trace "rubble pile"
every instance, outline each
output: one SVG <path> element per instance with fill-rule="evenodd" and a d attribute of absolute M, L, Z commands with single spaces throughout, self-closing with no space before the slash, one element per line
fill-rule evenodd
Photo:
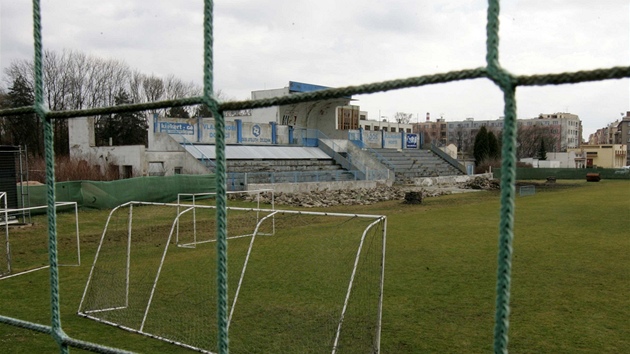
<path fill-rule="evenodd" d="M 341 205 L 368 205 L 383 201 L 394 200 L 398 200 L 403 201 L 408 190 L 398 187 L 386 187 L 384 186 L 371 189 L 333 190 L 313 191 L 309 193 L 285 193 L 279 192 L 275 194 L 274 199 L 275 204 L 296 206 L 310 208 L 317 208 Z M 446 194 L 448 192 L 419 190 L 423 197 L 431 197 Z M 271 203 L 270 199 L 271 195 L 261 195 L 260 199 L 261 203 Z M 256 201 L 257 195 L 248 195 L 243 197 L 246 201 Z"/>
<path fill-rule="evenodd" d="M 415 200 L 420 201 L 425 198 L 438 196 L 453 193 L 452 188 L 435 188 L 427 189 L 419 187 L 381 186 L 371 189 L 366 188 L 358 189 L 334 190 L 313 191 L 306 193 L 290 193 L 276 192 L 274 198 L 275 205 L 286 205 L 310 208 L 318 208 L 342 205 L 368 205 L 384 201 L 395 200 L 405 202 L 405 198 L 415 193 Z M 489 180 L 480 176 L 470 181 L 457 186 L 456 189 L 463 189 L 486 190 L 499 189 L 499 182 L 495 180 Z M 255 193 L 248 195 L 231 195 L 230 198 L 236 198 L 247 201 L 255 202 L 258 197 Z M 271 194 L 260 194 L 260 202 L 266 204 L 271 204 Z"/>
<path fill-rule="evenodd" d="M 487 190 L 496 190 L 500 189 L 500 182 L 495 179 L 489 179 L 481 177 L 476 177 L 464 183 L 460 187 L 464 189 Z"/>

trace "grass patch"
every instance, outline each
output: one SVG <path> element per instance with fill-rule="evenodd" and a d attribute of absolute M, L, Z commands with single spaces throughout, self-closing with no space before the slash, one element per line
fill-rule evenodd
<path fill-rule="evenodd" d="M 572 181 L 568 184 L 559 181 L 556 187 L 536 187 L 536 195 L 516 198 L 515 230 L 511 301 L 510 350 L 517 353 L 553 352 L 558 353 L 611 353 L 630 352 L 630 328 L 626 325 L 630 314 L 630 240 L 627 221 L 630 210 L 630 186 L 627 181 L 604 180 L 598 183 Z M 422 205 L 407 205 L 399 201 L 383 202 L 375 205 L 327 208 L 326 211 L 388 215 L 388 224 L 383 325 L 381 350 L 385 353 L 461 352 L 476 353 L 492 351 L 499 214 L 499 192 L 495 191 L 427 198 Z M 72 337 L 141 352 L 188 353 L 189 350 L 87 320 L 75 315 L 107 213 L 103 211 L 80 211 L 83 266 L 61 268 L 61 308 L 63 329 Z M 18 277 L 0 281 L 0 314 L 45 324 L 49 323 L 48 272 L 44 270 Z M 285 327 L 296 324 L 275 322 L 270 314 L 282 312 L 312 330 L 320 326 L 311 311 L 318 311 L 307 304 L 291 307 L 286 298 L 279 297 L 252 311 L 248 317 L 267 328 L 276 328 L 277 337 L 285 336 Z M 53 339 L 0 323 L 0 345 L 5 353 L 56 351 Z M 269 269 L 293 268 L 298 276 L 307 277 L 318 270 L 307 267 L 309 262 L 298 264 L 279 259 L 268 265 Z M 257 352 L 240 340 L 260 326 L 233 328 L 233 352 Z M 269 296 L 267 285 L 254 283 L 247 296 Z M 185 264 L 190 253 L 178 255 L 174 252 L 170 263 Z M 183 277 L 191 270 L 182 267 L 169 267 L 175 277 Z M 260 351 L 288 352 L 268 342 Z M 45 249 L 45 229 L 33 228 L 40 236 Z M 298 289 L 307 293 L 322 285 L 313 280 L 312 288 Z M 257 257 L 265 258 L 265 248 L 261 247 Z M 160 217 L 156 215 L 156 227 L 163 227 Z M 308 246 L 309 252 L 318 249 L 317 244 Z M 197 265 L 211 267 L 212 260 Z M 43 219 L 36 219 L 36 226 L 45 223 Z M 326 225 L 311 225 L 315 230 Z"/>

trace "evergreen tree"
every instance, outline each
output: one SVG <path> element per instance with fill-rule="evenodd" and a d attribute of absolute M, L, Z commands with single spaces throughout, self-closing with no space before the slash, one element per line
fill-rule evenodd
<path fill-rule="evenodd" d="M 147 145 L 147 130 L 148 124 L 143 114 L 138 112 L 124 112 L 115 114 L 102 116 L 98 118 L 95 128 L 96 143 L 101 146 L 108 145 L 111 137 L 113 145 Z M 134 103 L 126 91 L 121 89 L 115 97 L 115 105 L 121 105 Z"/>
<path fill-rule="evenodd" d="M 167 113 L 167 117 L 180 118 L 190 118 L 188 111 L 183 107 L 173 107 L 169 109 Z"/>
<path fill-rule="evenodd" d="M 38 116 L 34 114 L 26 114 L 28 115 L 11 116 L 2 119 L 2 144 L 18 145 L 25 146 L 30 153 L 36 156 L 43 156 L 43 127 Z M 13 84 L 6 95 L 3 104 L 8 108 L 14 108 L 28 106 L 32 106 L 34 102 L 34 93 L 32 88 L 23 76 L 17 76 L 13 82 Z"/>
<path fill-rule="evenodd" d="M 544 137 L 540 139 L 540 144 L 538 152 L 538 156 L 537 156 L 539 160 L 543 160 L 543 161 L 547 159 L 546 153 L 546 149 Z"/>
<path fill-rule="evenodd" d="M 473 151 L 473 155 L 477 166 L 481 164 L 483 161 L 489 157 L 489 152 L 488 133 L 486 127 L 483 125 L 475 137 Z"/>
<path fill-rule="evenodd" d="M 489 156 L 487 156 L 491 159 L 495 159 L 495 160 L 500 158 L 500 147 L 498 139 L 492 131 L 491 130 L 488 134 L 488 146 Z"/>

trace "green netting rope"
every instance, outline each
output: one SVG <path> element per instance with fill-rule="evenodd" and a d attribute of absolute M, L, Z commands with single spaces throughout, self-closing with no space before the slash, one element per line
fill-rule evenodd
<path fill-rule="evenodd" d="M 223 111 L 219 110 L 217 103 L 213 96 L 213 0 L 205 0 L 204 5 L 204 94 L 203 100 L 214 115 L 216 132 L 215 141 L 215 163 L 216 185 L 216 225 L 217 239 L 216 243 L 217 261 L 217 316 L 218 330 L 217 347 L 218 353 L 225 354 L 229 353 L 228 326 L 228 287 L 227 278 L 228 274 L 227 263 L 227 207 L 226 182 L 227 178 L 225 148 L 225 123 Z"/>
<path fill-rule="evenodd" d="M 61 327 L 59 305 L 59 287 L 58 283 L 54 164 L 52 119 L 58 119 L 201 104 L 207 105 L 213 113 L 216 121 L 217 243 L 217 316 L 219 329 L 217 349 L 219 353 L 228 353 L 229 347 L 227 324 L 227 254 L 225 128 L 223 111 L 258 108 L 343 97 L 464 80 L 487 78 L 494 82 L 504 93 L 504 122 L 501 177 L 501 201 L 499 231 L 494 340 L 494 353 L 508 353 L 508 340 L 512 245 L 513 240 L 516 157 L 516 86 L 556 85 L 630 77 L 630 66 L 553 74 L 516 76 L 501 67 L 499 61 L 499 20 L 500 0 L 489 0 L 487 18 L 486 67 L 379 82 L 265 99 L 220 103 L 213 97 L 213 0 L 204 0 L 204 96 L 164 101 L 80 110 L 48 112 L 43 103 L 42 55 L 40 0 L 33 0 L 34 37 L 35 47 L 34 63 L 35 67 L 35 101 L 34 106 L 0 110 L 0 116 L 36 113 L 44 122 L 45 138 L 51 302 L 51 327 L 1 316 L 0 322 L 51 334 L 58 343 L 62 353 L 67 353 L 70 346 L 100 353 L 129 353 L 122 350 L 73 339 L 65 335 Z"/>
<path fill-rule="evenodd" d="M 62 330 L 60 318 L 59 279 L 57 257 L 57 239 L 55 184 L 53 136 L 53 123 L 51 118 L 47 118 L 43 97 L 43 83 L 41 23 L 41 11 L 39 1 L 33 1 L 34 33 L 34 46 L 35 60 L 34 64 L 35 84 L 35 95 L 34 108 L 36 113 L 44 123 L 44 137 L 47 193 L 48 246 L 50 277 L 51 309 L 51 335 L 58 342 L 62 354 L 68 353 L 68 346 L 62 341 L 67 337 Z"/>

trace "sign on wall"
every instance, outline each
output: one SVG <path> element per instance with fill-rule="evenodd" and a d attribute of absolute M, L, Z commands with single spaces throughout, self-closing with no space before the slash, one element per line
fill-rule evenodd
<path fill-rule="evenodd" d="M 194 135 L 195 133 L 194 125 L 186 123 L 177 122 L 159 121 L 159 132 L 171 134 L 190 135 Z"/>
<path fill-rule="evenodd" d="M 242 143 L 247 144 L 271 144 L 272 140 L 271 126 L 267 124 L 247 123 L 243 123 L 242 136 Z"/>
<path fill-rule="evenodd" d="M 201 126 L 201 138 L 199 142 L 209 144 L 214 144 L 216 137 L 216 129 L 215 124 L 213 119 L 203 119 L 203 122 Z M 227 121 L 226 120 L 225 125 L 224 134 L 225 142 L 229 144 L 233 144 L 237 143 L 237 127 L 235 122 Z"/>
<path fill-rule="evenodd" d="M 371 148 L 381 148 L 382 146 L 382 135 L 381 131 L 363 131 L 363 141 L 365 145 Z"/>
<path fill-rule="evenodd" d="M 401 148 L 402 144 L 401 138 L 401 133 L 392 133 L 383 131 L 383 148 L 397 149 Z"/>
<path fill-rule="evenodd" d="M 405 147 L 409 149 L 417 149 L 419 144 L 419 138 L 418 134 L 406 134 L 406 138 Z"/>

